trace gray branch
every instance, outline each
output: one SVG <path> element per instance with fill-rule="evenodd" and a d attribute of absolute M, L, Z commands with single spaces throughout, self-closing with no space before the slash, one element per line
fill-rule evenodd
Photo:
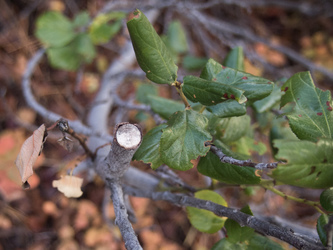
<path fill-rule="evenodd" d="M 223 217 L 227 217 L 236 221 L 242 226 L 246 226 L 250 227 L 254 229 L 261 234 L 274 237 L 288 243 L 298 249 L 307 250 L 311 250 L 315 249 L 320 250 L 326 249 L 323 246 L 319 247 L 308 241 L 296 235 L 292 232 L 267 222 L 259 219 L 253 216 L 243 213 L 236 209 L 226 207 L 215 203 L 210 201 L 198 199 L 184 194 L 174 194 L 170 192 L 154 192 L 141 190 L 127 186 L 123 188 L 124 192 L 132 196 L 149 198 L 153 200 L 163 200 L 179 206 L 188 206 L 206 210 L 210 211 L 219 216 Z"/>
<path fill-rule="evenodd" d="M 295 51 L 291 49 L 281 45 L 277 45 L 273 44 L 269 41 L 255 34 L 249 30 L 222 20 L 217 19 L 209 16 L 198 11 L 194 9 L 188 11 L 190 18 L 194 21 L 198 21 L 204 26 L 213 34 L 214 33 L 214 29 L 219 32 L 223 32 L 235 35 L 240 36 L 252 42 L 259 42 L 264 44 L 275 50 L 284 54 L 296 62 L 301 64 L 305 66 L 311 70 L 316 70 L 322 73 L 331 79 L 333 79 L 333 72 L 319 65 L 314 64 L 313 62 L 305 58 Z"/>
<path fill-rule="evenodd" d="M 111 189 L 111 196 L 116 216 L 116 224 L 120 230 L 127 249 L 134 249 L 132 250 L 142 249 L 138 241 L 137 237 L 129 220 L 127 210 L 125 204 L 123 192 L 120 183 L 122 177 L 130 166 L 130 162 L 135 152 L 142 142 L 142 131 L 138 126 L 127 123 L 121 123 L 116 126 L 113 140 L 111 150 L 104 162 L 101 162 L 97 167 L 97 171 L 101 177 L 105 180 L 106 185 Z"/>
<path fill-rule="evenodd" d="M 203 3 L 188 4 L 188 8 L 201 9 L 205 9 L 214 7 L 218 5 L 236 5 L 240 7 L 249 9 L 250 8 L 274 6 L 297 11 L 311 16 L 315 15 L 328 13 L 328 10 L 326 9 L 327 5 L 332 9 L 332 5 L 325 4 L 323 3 L 319 4 L 302 1 L 294 1 L 286 0 L 288 1 L 280 0 L 213 0 Z"/>
<path fill-rule="evenodd" d="M 253 162 L 250 160 L 239 160 L 229 156 L 225 155 L 222 151 L 222 150 L 213 145 L 211 145 L 210 150 L 213 153 L 217 156 L 218 156 L 221 162 L 227 163 L 240 166 L 245 166 L 250 167 L 261 170 L 266 169 L 273 169 L 277 167 L 278 163 L 279 162 L 267 163 L 257 163 Z"/>
<path fill-rule="evenodd" d="M 111 190 L 111 199 L 112 199 L 116 217 L 115 222 L 115 223 L 119 228 L 121 232 L 123 239 L 124 240 L 126 249 L 130 250 L 138 250 L 142 249 L 142 248 L 139 242 L 131 224 L 128 218 L 127 210 L 125 205 L 123 191 L 119 181 L 114 181 L 107 179 L 106 183 Z"/>
<path fill-rule="evenodd" d="M 52 122 L 55 122 L 64 117 L 51 111 L 47 109 L 38 103 L 35 98 L 32 92 L 31 87 L 31 83 L 30 79 L 36 66 L 41 59 L 45 52 L 45 49 L 40 49 L 28 62 L 27 67 L 23 76 L 22 82 L 22 86 L 23 94 L 28 105 L 45 119 Z M 92 129 L 84 125 L 81 121 L 77 120 L 68 120 L 70 126 L 78 133 L 88 136 L 95 135 L 93 136 L 106 138 L 109 140 L 111 139 L 110 135 L 106 133 L 102 133 Z"/>

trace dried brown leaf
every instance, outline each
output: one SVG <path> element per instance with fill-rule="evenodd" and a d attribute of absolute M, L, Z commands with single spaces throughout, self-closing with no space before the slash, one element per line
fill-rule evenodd
<path fill-rule="evenodd" d="M 24 184 L 33 173 L 33 166 L 37 159 L 42 149 L 43 144 L 45 140 L 44 136 L 45 132 L 45 126 L 43 123 L 38 129 L 34 131 L 32 135 L 27 139 L 26 139 L 21 148 L 20 152 L 17 157 L 15 163 L 20 173 L 23 184 Z"/>

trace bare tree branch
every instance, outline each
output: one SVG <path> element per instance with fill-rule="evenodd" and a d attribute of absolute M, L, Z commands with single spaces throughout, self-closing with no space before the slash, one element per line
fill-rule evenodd
<path fill-rule="evenodd" d="M 153 200 L 163 200 L 179 206 L 188 206 L 206 210 L 210 211 L 219 216 L 223 217 L 227 217 L 236 221 L 242 226 L 247 226 L 252 228 L 263 235 L 272 236 L 288 243 L 298 249 L 307 250 L 311 250 L 315 249 L 320 250 L 326 249 L 323 246 L 319 247 L 308 241 L 300 237 L 289 231 L 267 222 L 256 218 L 257 217 L 243 213 L 236 209 L 231 208 L 222 206 L 210 201 L 205 200 L 201 200 L 184 194 L 174 194 L 170 192 L 157 192 L 145 191 L 141 189 L 133 188 L 129 186 L 123 187 L 124 192 L 130 195 L 138 197 L 144 197 L 149 198 Z"/>
<path fill-rule="evenodd" d="M 36 66 L 41 59 L 45 52 L 45 50 L 41 49 L 28 61 L 27 67 L 23 76 L 22 82 L 22 86 L 23 94 L 28 105 L 45 119 L 50 121 L 55 122 L 62 118 L 60 115 L 50 111 L 38 103 L 34 97 L 31 88 L 31 83 L 30 79 Z M 98 130 L 94 130 L 84 125 L 81 121 L 77 120 L 68 120 L 70 125 L 76 132 L 84 135 L 89 136 L 93 135 L 99 137 L 107 138 L 110 140 L 112 137 L 106 133 L 100 132 Z"/>
<path fill-rule="evenodd" d="M 207 28 L 210 32 L 213 32 L 212 28 L 221 32 L 225 32 L 240 36 L 245 38 L 252 42 L 257 42 L 262 43 L 279 52 L 283 53 L 291 59 L 305 66 L 311 70 L 316 70 L 322 73 L 328 77 L 328 78 L 333 79 L 333 73 L 329 70 L 323 67 L 313 63 L 313 62 L 305 58 L 295 51 L 291 49 L 281 45 L 276 45 L 265 39 L 260 37 L 249 30 L 235 25 L 228 22 L 224 21 L 211 17 L 196 10 L 193 9 L 188 12 L 191 17 L 191 20 L 198 21 Z"/>
<path fill-rule="evenodd" d="M 135 54 L 132 45 L 131 41 L 127 41 L 122 50 L 120 54 L 119 58 L 115 59 L 103 76 L 100 88 L 94 100 L 94 103 L 98 103 L 98 105 L 94 105 L 90 110 L 88 114 L 87 121 L 88 125 L 93 128 L 104 133 L 108 133 L 109 131 L 108 117 L 114 103 L 114 99 L 112 95 L 109 94 L 116 90 L 118 85 L 124 80 L 125 76 L 121 73 L 128 70 L 132 64 L 136 61 Z M 99 137 L 91 137 L 87 145 L 93 150 L 99 146 L 111 141 L 107 138 L 104 139 Z M 147 17 L 152 21 L 153 21 L 157 18 L 158 14 L 157 10 L 153 10 L 146 13 Z M 98 151 L 98 155 L 105 156 L 109 152 L 109 147 L 106 147 Z M 107 5 L 104 11 L 108 10 Z"/>
<path fill-rule="evenodd" d="M 127 211 L 123 197 L 124 195 L 121 186 L 118 181 L 114 181 L 107 179 L 107 181 L 106 182 L 111 191 L 111 199 L 112 199 L 115 212 L 116 216 L 115 224 L 118 226 L 121 232 L 123 239 L 124 240 L 126 249 L 131 250 L 138 250 L 142 249 L 135 233 L 131 224 L 128 219 L 128 216 Z"/>
<path fill-rule="evenodd" d="M 156 123 L 157 124 L 161 124 L 167 122 L 163 119 L 157 114 L 152 110 L 151 106 L 143 104 L 136 104 L 132 102 L 124 101 L 116 94 L 114 94 L 113 97 L 114 97 L 114 101 L 116 105 L 123 108 L 136 110 L 140 111 L 144 111 L 152 115 Z"/>
<path fill-rule="evenodd" d="M 132 226 L 128 219 L 127 209 L 126 208 L 122 188 L 119 181 L 130 166 L 130 162 L 135 152 L 140 145 L 142 140 L 142 134 L 141 130 L 138 126 L 127 123 L 121 123 L 116 126 L 114 135 L 114 139 L 112 143 L 112 147 L 106 159 L 97 166 L 97 171 L 104 180 L 111 191 L 111 199 L 112 199 L 116 216 L 116 224 L 119 228 L 123 237 L 127 249 L 142 249 L 139 243 Z"/>
<path fill-rule="evenodd" d="M 327 7 L 327 5 L 323 4 L 314 4 L 304 1 L 297 1 L 275 0 L 213 0 L 203 3 L 194 3 L 196 4 L 191 3 L 191 5 L 187 4 L 189 8 L 200 9 L 206 9 L 214 7 L 218 5 L 236 5 L 240 7 L 248 9 L 250 8 L 271 6 L 280 7 L 285 9 L 294 10 L 310 16 L 328 13 Z M 332 5 L 329 6 L 332 8 Z"/>
<path fill-rule="evenodd" d="M 222 151 L 222 150 L 213 145 L 210 146 L 210 151 L 216 155 L 217 156 L 218 156 L 221 162 L 233 164 L 233 165 L 244 166 L 255 168 L 260 170 L 267 169 L 273 169 L 277 167 L 278 163 L 279 162 L 267 163 L 257 163 L 253 162 L 250 160 L 241 160 L 235 159 L 232 157 L 225 155 Z"/>
<path fill-rule="evenodd" d="M 156 172 L 159 177 L 160 177 L 169 184 L 170 184 L 173 186 L 179 186 L 186 190 L 188 190 L 191 192 L 196 192 L 197 190 L 193 187 L 187 184 L 172 170 L 167 166 L 165 165 L 163 165 L 156 169 Z"/>
<path fill-rule="evenodd" d="M 294 234 L 306 240 L 307 241 L 311 242 L 319 247 L 322 247 L 322 245 L 319 238 L 318 239 L 318 234 L 315 229 L 309 228 L 308 228 L 304 225 L 299 224 L 299 222 L 295 221 L 286 220 L 286 219 L 276 216 L 255 216 L 260 219 L 264 220 L 277 226 L 285 228 L 287 230 L 294 232 Z M 255 212 L 252 207 L 251 207 L 253 212 Z"/>

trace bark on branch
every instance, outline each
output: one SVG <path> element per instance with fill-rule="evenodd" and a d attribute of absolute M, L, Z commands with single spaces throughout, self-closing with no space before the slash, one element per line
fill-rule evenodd
<path fill-rule="evenodd" d="M 257 163 L 253 162 L 250 160 L 241 160 L 235 159 L 232 157 L 225 155 L 222 151 L 222 150 L 213 145 L 211 145 L 210 150 L 213 153 L 217 156 L 218 156 L 221 162 L 227 163 L 240 166 L 245 166 L 250 167 L 261 170 L 268 169 L 275 169 L 277 166 L 279 162 L 267 163 Z"/>
<path fill-rule="evenodd" d="M 121 178 L 130 166 L 130 162 L 135 152 L 142 142 L 142 132 L 139 126 L 128 123 L 121 123 L 116 126 L 113 140 L 111 150 L 105 160 L 105 161 L 97 166 L 97 171 L 101 177 L 105 180 L 106 184 L 111 190 L 111 197 L 116 215 L 116 219 L 115 221 L 120 230 L 127 249 L 142 249 L 138 241 L 137 237 L 129 220 L 125 204 L 124 197 L 120 181 Z"/>
<path fill-rule="evenodd" d="M 272 236 L 281 240 L 288 243 L 298 249 L 306 250 L 319 249 L 327 249 L 323 246 L 319 246 L 300 237 L 295 235 L 293 232 L 289 231 L 284 228 L 279 227 L 270 223 L 259 219 L 253 216 L 243 213 L 239 210 L 223 206 L 210 201 L 198 199 L 184 194 L 174 194 L 170 192 L 156 192 L 146 191 L 128 186 L 123 187 L 124 192 L 130 195 L 138 197 L 144 197 L 149 198 L 153 200 L 164 200 L 179 206 L 188 206 L 206 210 L 211 211 L 215 214 L 222 217 L 227 217 L 236 221 L 242 226 L 247 226 L 252 228 L 263 235 Z"/>

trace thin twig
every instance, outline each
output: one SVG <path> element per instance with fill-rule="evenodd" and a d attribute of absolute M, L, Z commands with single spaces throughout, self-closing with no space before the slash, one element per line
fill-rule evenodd
<path fill-rule="evenodd" d="M 31 83 L 30 78 L 36 66 L 41 59 L 45 52 L 45 49 L 41 49 L 28 61 L 26 69 L 22 81 L 22 86 L 23 94 L 28 105 L 45 119 L 50 121 L 55 122 L 62 118 L 60 115 L 53 112 L 47 109 L 38 103 L 34 97 L 31 88 Z M 84 125 L 81 121 L 77 120 L 68 120 L 71 127 L 75 129 L 76 132 L 88 136 L 95 135 L 93 136 L 102 137 L 111 140 L 111 138 L 109 134 L 97 131 L 90 128 Z"/>
<path fill-rule="evenodd" d="M 229 22 L 224 21 L 211 17 L 196 10 L 191 9 L 188 13 L 192 20 L 197 20 L 207 28 L 210 32 L 214 32 L 214 29 L 220 32 L 225 32 L 240 36 L 245 38 L 252 42 L 257 42 L 262 43 L 279 52 L 283 53 L 291 59 L 305 66 L 311 70 L 316 70 L 327 76 L 328 78 L 333 79 L 333 73 L 329 70 L 319 65 L 315 64 L 311 61 L 305 58 L 295 51 L 291 49 L 281 45 L 276 45 L 269 41 L 253 33 L 249 29 L 245 29 L 239 26 L 234 25 Z"/>
<path fill-rule="evenodd" d="M 239 210 L 219 205 L 213 202 L 205 200 L 198 199 L 184 194 L 174 194 L 170 192 L 155 192 L 147 191 L 136 188 L 125 186 L 123 188 L 124 192 L 130 195 L 138 197 L 144 197 L 149 198 L 153 200 L 163 200 L 179 206 L 193 207 L 210 211 L 219 216 L 223 217 L 227 217 L 236 221 L 242 226 L 246 226 L 250 227 L 254 229 L 258 232 L 264 235 L 271 236 L 286 242 L 295 247 L 299 249 L 308 250 L 318 249 L 319 250 L 324 250 L 324 247 L 319 247 L 310 242 L 295 235 L 290 231 L 284 229 L 250 215 L 243 213 Z"/>
<path fill-rule="evenodd" d="M 165 181 L 169 184 L 173 186 L 178 185 L 183 188 L 191 192 L 196 192 L 197 190 L 193 187 L 187 184 L 173 171 L 167 166 L 165 165 L 163 165 L 158 168 L 157 167 L 156 174 L 159 176 Z"/>
<path fill-rule="evenodd" d="M 278 190 L 272 186 L 271 185 L 267 185 L 263 183 L 261 184 L 265 189 L 269 190 L 274 193 L 286 199 L 294 201 L 300 203 L 306 204 L 314 207 L 319 213 L 324 214 L 325 214 L 320 208 L 320 202 L 310 201 L 306 199 L 299 198 L 289 195 L 286 194 Z"/>
<path fill-rule="evenodd" d="M 171 85 L 174 86 L 175 86 L 178 93 L 179 93 L 180 97 L 183 102 L 185 106 L 185 108 L 190 109 L 191 107 L 187 99 L 182 90 L 182 83 L 178 81 L 176 81 Z"/>
<path fill-rule="evenodd" d="M 255 168 L 260 170 L 269 169 L 275 169 L 278 165 L 278 163 L 282 163 L 283 162 L 264 163 L 257 163 L 253 162 L 250 160 L 239 160 L 232 157 L 228 156 L 223 153 L 221 149 L 220 149 L 214 145 L 211 145 L 210 147 L 210 151 L 216 155 L 217 156 L 218 156 L 221 162 L 227 163 L 239 166 L 250 167 Z"/>
<path fill-rule="evenodd" d="M 115 104 L 120 107 L 128 109 L 130 109 L 147 112 L 148 113 L 152 115 L 154 120 L 155 120 L 156 124 L 159 124 L 166 123 L 166 120 L 162 119 L 159 115 L 155 113 L 149 105 L 140 104 L 136 104 L 132 102 L 124 101 L 116 94 L 113 94 Z"/>
<path fill-rule="evenodd" d="M 115 94 L 112 96 L 114 97 L 114 101 L 117 106 L 123 107 L 127 109 L 131 109 L 140 111 L 144 111 L 150 113 L 152 113 L 152 110 L 150 106 L 148 105 L 140 104 L 136 104 L 132 102 L 124 101 L 117 95 Z"/>
<path fill-rule="evenodd" d="M 325 227 L 327 234 L 327 250 L 331 250 L 332 249 L 333 231 L 333 216 L 330 216 L 329 219 L 329 221 L 327 225 L 325 225 Z"/>
<path fill-rule="evenodd" d="M 218 5 L 236 5 L 242 8 L 249 8 L 264 7 L 271 6 L 280 7 L 285 9 L 294 10 L 302 13 L 308 15 L 312 16 L 320 14 L 323 14 L 327 12 L 322 5 L 314 4 L 304 1 L 298 1 L 268 0 L 213 0 L 203 3 L 192 3 L 187 5 L 188 8 L 199 9 L 205 9 L 212 8 Z"/>

